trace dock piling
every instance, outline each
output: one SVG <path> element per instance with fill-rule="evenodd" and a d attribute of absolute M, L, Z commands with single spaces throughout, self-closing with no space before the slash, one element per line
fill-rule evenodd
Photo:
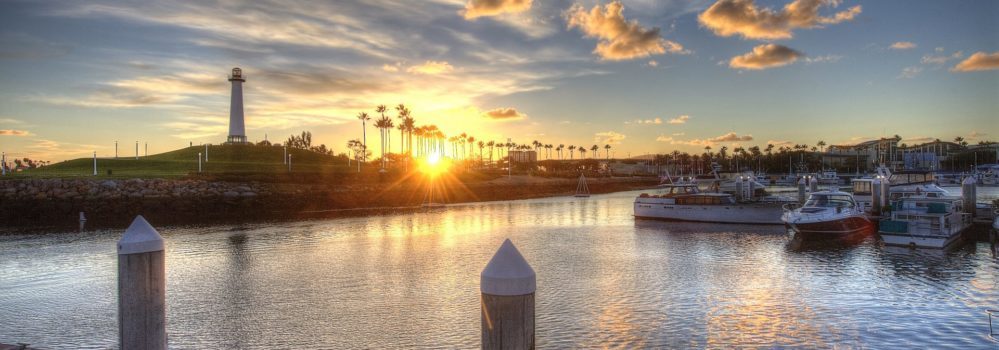
<path fill-rule="evenodd" d="M 157 231 L 141 215 L 136 217 L 118 243 L 118 303 L 119 349 L 143 349 L 158 350 L 167 348 L 165 287 L 166 283 L 164 241 Z"/>
<path fill-rule="evenodd" d="M 885 185 L 880 178 L 875 178 L 872 182 L 872 190 L 871 213 L 875 215 L 880 215 L 883 207 L 884 206 L 883 201 L 884 201 L 883 194 Z"/>
<path fill-rule="evenodd" d="M 496 252 L 480 275 L 481 305 L 481 349 L 535 349 L 535 307 L 536 273 L 508 238 Z"/>
<path fill-rule="evenodd" d="M 818 191 L 818 181 L 814 176 L 810 176 L 809 179 L 809 193 L 813 193 Z"/>
<path fill-rule="evenodd" d="M 977 191 L 976 187 L 978 179 L 973 176 L 969 176 L 962 181 L 962 205 L 965 213 L 969 213 L 973 219 L 976 212 L 976 207 Z"/>
<path fill-rule="evenodd" d="M 797 185 L 798 185 L 798 201 L 800 205 L 803 205 L 806 200 L 806 181 L 805 177 L 801 177 L 803 178 L 800 178 Z"/>

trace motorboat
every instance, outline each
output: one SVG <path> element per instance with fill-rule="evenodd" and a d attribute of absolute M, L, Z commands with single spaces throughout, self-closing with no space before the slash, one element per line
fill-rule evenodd
<path fill-rule="evenodd" d="M 962 211 L 960 197 L 923 198 L 907 197 L 893 202 L 890 218 L 881 220 L 879 224 L 879 234 L 886 245 L 933 248 L 944 248 L 959 240 L 962 232 L 968 229 L 972 223 L 971 215 Z"/>
<path fill-rule="evenodd" d="M 671 183 L 660 185 L 658 194 L 643 193 L 634 200 L 634 216 L 638 218 L 719 223 L 758 224 L 781 224 L 780 217 L 783 205 L 791 200 L 772 197 L 764 199 L 753 198 L 749 196 L 718 192 L 702 192 L 697 183 Z"/>
<path fill-rule="evenodd" d="M 855 201 L 865 210 L 870 209 L 873 199 L 873 182 L 878 179 L 888 184 L 888 202 L 908 197 L 929 198 L 948 197 L 949 193 L 935 182 L 934 172 L 928 171 L 907 171 L 892 173 L 886 168 L 880 167 L 876 178 L 861 178 L 852 180 L 852 188 Z"/>
<path fill-rule="evenodd" d="M 836 190 L 812 192 L 805 203 L 800 207 L 790 204 L 785 206 L 781 220 L 789 228 L 795 232 L 795 236 L 805 239 L 829 239 L 861 233 L 874 231 L 874 224 L 858 206 L 853 196 L 849 193 Z"/>

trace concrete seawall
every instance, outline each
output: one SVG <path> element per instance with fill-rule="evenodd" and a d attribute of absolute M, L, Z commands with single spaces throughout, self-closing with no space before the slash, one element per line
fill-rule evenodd
<path fill-rule="evenodd" d="M 154 222 L 175 224 L 196 223 L 240 222 L 345 216 L 396 210 L 405 207 L 418 207 L 426 197 L 425 183 L 369 183 L 350 185 L 319 183 L 305 184 L 159 179 L 96 180 L 85 179 L 23 179 L 10 181 L 0 181 L 0 218 L 7 228 L 56 227 L 76 227 L 79 212 L 85 212 L 88 220 L 87 227 L 125 227 L 130 219 L 140 214 Z M 464 183 L 445 187 L 444 195 L 447 203 L 519 199 L 572 194 L 576 187 L 576 179 L 514 178 Z M 623 177 L 590 179 L 590 189 L 594 194 L 650 187 L 656 184 L 655 178 Z M 348 213 L 343 209 L 366 209 Z"/>

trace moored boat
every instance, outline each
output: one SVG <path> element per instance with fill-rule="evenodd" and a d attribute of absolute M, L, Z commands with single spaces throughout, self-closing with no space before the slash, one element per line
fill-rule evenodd
<path fill-rule="evenodd" d="M 961 233 L 970 227 L 972 222 L 970 214 L 961 211 L 961 197 L 946 197 L 928 198 L 906 197 L 893 202 L 890 218 L 881 220 L 879 224 L 879 234 L 886 245 L 932 248 L 944 248 L 959 240 Z"/>
<path fill-rule="evenodd" d="M 791 205 L 786 206 L 781 219 L 796 235 L 806 239 L 829 239 L 849 235 L 874 231 L 874 224 L 857 205 L 852 194 L 835 190 L 829 191 L 819 191 L 811 194 L 802 207 Z"/>
<path fill-rule="evenodd" d="M 736 196 L 728 193 L 706 193 L 700 191 L 697 184 L 691 183 L 669 184 L 661 185 L 659 194 L 642 193 L 634 200 L 634 216 L 638 218 L 723 223 L 756 224 L 781 224 L 780 218 L 782 207 L 787 201 L 773 198 L 765 200 L 751 199 L 737 200 Z"/>

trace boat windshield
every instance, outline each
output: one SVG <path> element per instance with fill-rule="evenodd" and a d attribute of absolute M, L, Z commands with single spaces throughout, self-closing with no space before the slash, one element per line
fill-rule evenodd
<path fill-rule="evenodd" d="M 852 208 L 855 204 L 852 198 L 848 195 L 838 195 L 816 194 L 812 194 L 803 206 L 808 207 L 817 207 L 838 208 L 836 207 L 845 208 Z"/>

